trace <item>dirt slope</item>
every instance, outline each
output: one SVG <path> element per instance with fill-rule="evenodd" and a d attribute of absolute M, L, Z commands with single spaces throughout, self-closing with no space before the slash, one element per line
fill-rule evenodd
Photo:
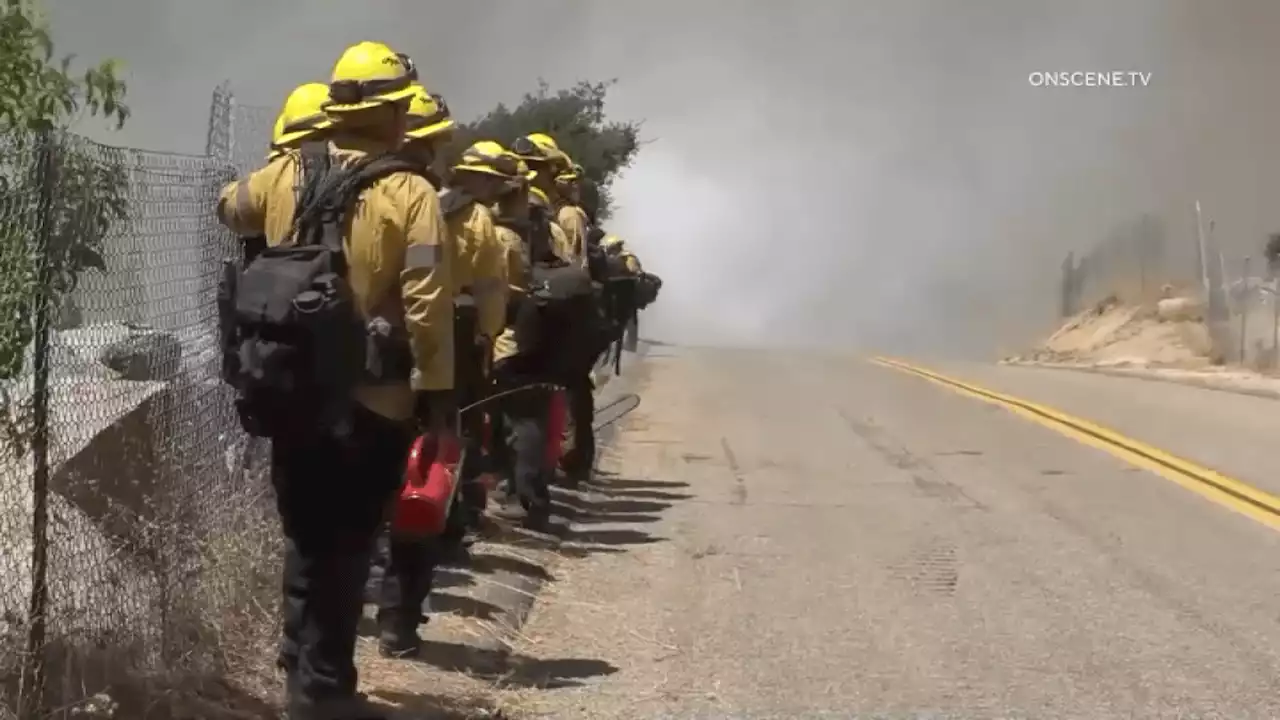
<path fill-rule="evenodd" d="M 1066 321 L 1059 329 L 1032 351 L 1010 359 L 1014 361 L 1052 362 L 1106 366 L 1133 366 L 1199 368 L 1211 365 L 1209 334 L 1193 303 L 1181 298 L 1162 301 L 1160 305 L 1124 305 L 1112 296 Z"/>

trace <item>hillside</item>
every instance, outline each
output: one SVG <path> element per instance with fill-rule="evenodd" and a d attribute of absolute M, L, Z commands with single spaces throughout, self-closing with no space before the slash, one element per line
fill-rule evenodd
<path fill-rule="evenodd" d="M 1189 298 L 1167 298 L 1154 305 L 1127 305 L 1113 297 L 1109 297 L 1069 319 L 1045 340 L 1029 352 L 1007 359 L 1011 361 L 1061 363 L 1103 366 L 1201 368 L 1212 365 L 1210 338 L 1198 303 Z"/>

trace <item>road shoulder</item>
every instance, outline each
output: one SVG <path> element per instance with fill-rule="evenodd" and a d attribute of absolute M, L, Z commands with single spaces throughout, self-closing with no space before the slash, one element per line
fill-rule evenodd
<path fill-rule="evenodd" d="M 1274 442 L 1280 435 L 1280 414 L 1273 399 L 1248 393 L 1229 392 L 1178 382 L 1154 382 L 1150 378 L 1111 373 L 1079 372 L 1035 366 L 965 362 L 926 361 L 922 366 L 953 378 L 1053 408 L 1104 427 L 1141 442 L 1239 480 L 1272 494 L 1280 494 L 1280 479 L 1274 474 Z"/>
<path fill-rule="evenodd" d="M 419 659 L 391 661 L 378 656 L 372 606 L 367 607 L 357 651 L 357 666 L 361 674 L 361 688 L 375 704 L 399 717 L 416 718 L 425 716 L 456 719 L 505 717 L 496 707 L 499 688 L 538 686 L 549 670 L 512 649 L 521 642 L 523 625 L 546 587 L 555 582 L 566 554 L 575 552 L 561 546 L 565 531 L 571 531 L 573 517 L 559 517 L 561 533 L 537 534 L 503 526 L 473 546 L 471 563 L 437 569 L 429 623 L 420 631 L 425 645 Z M 602 407 L 636 389 L 635 376 L 643 374 L 643 355 L 625 354 L 623 376 L 614 377 L 611 368 L 602 370 L 598 379 L 597 406 Z M 612 425 L 597 434 L 601 453 L 607 453 L 614 439 Z M 572 505 L 562 505 L 560 511 L 572 510 Z M 557 488 L 557 496 L 567 495 Z"/>

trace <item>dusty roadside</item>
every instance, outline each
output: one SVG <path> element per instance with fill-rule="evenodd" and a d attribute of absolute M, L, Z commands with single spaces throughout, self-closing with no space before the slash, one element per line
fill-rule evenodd
<path fill-rule="evenodd" d="M 1113 298 L 1109 298 L 1062 322 L 1058 329 L 1028 351 L 1002 359 L 1000 364 L 1073 371 L 1174 383 L 1269 398 L 1280 399 L 1280 377 L 1251 368 L 1223 365 L 1212 357 L 1208 332 L 1203 321 L 1202 308 L 1189 298 L 1170 298 L 1151 305 L 1125 305 Z"/>
<path fill-rule="evenodd" d="M 558 686 L 566 675 L 580 670 L 568 664 L 536 660 L 520 651 L 531 642 L 521 629 L 532 607 L 534 611 L 565 573 L 572 573 L 575 562 L 589 553 L 579 543 L 496 525 L 494 532 L 474 545 L 471 564 L 438 569 L 431 601 L 431 620 L 421 632 L 425 650 L 416 660 L 387 660 L 378 655 L 372 607 L 367 608 L 357 653 L 357 665 L 361 674 L 361 689 L 375 706 L 402 720 L 425 718 L 452 720 L 522 717 L 525 700 L 541 688 Z M 645 366 L 633 354 L 624 359 L 624 377 L 615 379 L 607 369 L 598 377 L 598 411 L 615 399 L 628 392 L 642 392 Z M 557 501 L 574 510 L 581 508 L 580 494 L 556 489 Z M 612 428 L 599 434 L 603 467 L 610 463 Z"/>

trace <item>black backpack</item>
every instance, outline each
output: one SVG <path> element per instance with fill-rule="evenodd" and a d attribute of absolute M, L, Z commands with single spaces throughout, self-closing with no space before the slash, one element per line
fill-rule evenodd
<path fill-rule="evenodd" d="M 662 281 L 660 277 L 654 274 L 645 272 L 641 272 L 637 280 L 637 293 L 636 297 L 637 309 L 641 310 L 646 308 L 656 300 L 662 285 Z"/>
<path fill-rule="evenodd" d="M 393 155 L 368 157 L 346 164 L 333 163 L 326 142 L 312 142 L 302 146 L 299 189 L 292 232 L 293 243 L 264 248 L 244 264 L 226 262 L 219 292 L 223 379 L 235 389 L 237 410 L 244 430 L 253 436 L 273 438 L 320 433 L 342 435 L 349 431 L 353 388 L 373 375 L 408 375 L 407 347 L 398 358 L 382 351 L 384 328 L 367 328 L 353 302 L 343 247 L 347 216 L 364 190 L 379 179 L 399 171 L 415 172 L 413 165 Z"/>
<path fill-rule="evenodd" d="M 514 328 L 516 342 L 519 347 L 529 347 L 533 353 L 544 361 L 546 369 L 557 377 L 573 378 L 589 372 L 597 359 L 608 347 L 611 339 L 608 324 L 597 288 L 585 268 L 561 262 L 554 264 L 534 263 L 528 297 Z"/>
<path fill-rule="evenodd" d="M 557 378 L 570 378 L 589 372 L 596 358 L 609 346 L 609 334 L 599 295 L 587 269 L 566 263 L 552 251 L 550 213 L 545 207 L 531 206 L 527 222 L 513 222 L 500 218 L 498 222 L 520 233 L 523 240 L 522 254 L 529 268 L 530 281 L 526 299 L 521 302 L 509 318 L 519 350 L 513 361 L 526 371 L 547 374 Z"/>

